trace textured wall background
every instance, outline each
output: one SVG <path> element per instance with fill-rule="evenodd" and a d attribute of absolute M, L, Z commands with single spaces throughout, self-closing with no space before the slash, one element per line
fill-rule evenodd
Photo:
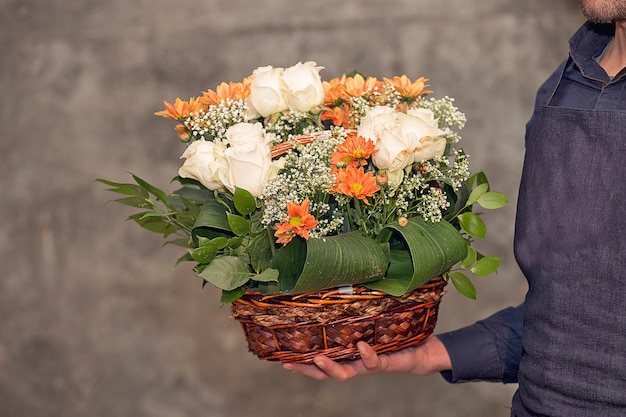
<path fill-rule="evenodd" d="M 146 416 L 378 416 L 507 416 L 513 387 L 494 384 L 448 385 L 438 376 L 419 378 L 400 375 L 371 376 L 344 383 L 318 382 L 283 371 L 279 365 L 263 362 L 248 354 L 238 325 L 217 305 L 218 293 L 202 289 L 187 265 L 171 269 L 179 253 L 175 248 L 161 248 L 161 239 L 122 221 L 131 211 L 104 203 L 113 196 L 92 180 L 98 176 L 126 182 L 128 170 L 165 187 L 176 171 L 183 148 L 175 136 L 171 122 L 152 116 L 164 99 L 187 98 L 227 80 L 239 80 L 261 65 L 287 66 L 310 59 L 326 67 L 322 76 L 327 79 L 355 69 L 378 77 L 402 74 L 429 77 L 436 96 L 452 95 L 469 119 L 463 137 L 474 168 L 489 174 L 493 188 L 511 195 L 512 205 L 486 217 L 491 235 L 484 250 L 505 257 L 499 275 L 477 281 L 480 301 L 472 302 L 451 292 L 442 303 L 439 331 L 463 326 L 522 299 L 526 286 L 514 263 L 511 247 L 516 189 L 521 168 L 524 125 L 530 115 L 536 89 L 566 54 L 567 40 L 582 21 L 576 0 L 390 0 L 386 1 L 194 0 L 176 2 L 161 0 L 0 0 L 0 191 L 0 263 L 0 413 L 3 417 Z"/>

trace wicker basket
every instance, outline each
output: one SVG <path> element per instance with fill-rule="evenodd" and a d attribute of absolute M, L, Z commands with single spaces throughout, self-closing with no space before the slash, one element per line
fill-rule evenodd
<path fill-rule="evenodd" d="M 355 287 L 350 290 L 338 289 L 292 296 L 282 295 L 265 296 L 250 291 L 231 305 L 232 317 L 240 322 L 250 351 L 261 359 L 284 362 L 310 363 L 315 355 L 322 354 L 338 361 L 358 358 L 357 341 L 364 341 L 371 345 L 377 353 L 390 352 L 421 344 L 433 331 L 436 325 L 438 309 L 446 282 L 442 277 L 438 277 L 399 298 L 380 292 L 372 291 L 362 287 Z"/>

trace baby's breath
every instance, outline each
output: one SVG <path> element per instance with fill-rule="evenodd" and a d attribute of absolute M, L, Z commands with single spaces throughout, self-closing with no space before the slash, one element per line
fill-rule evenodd
<path fill-rule="evenodd" d="M 242 123 L 246 121 L 246 114 L 248 109 L 243 100 L 236 100 L 228 99 L 216 105 L 212 105 L 205 111 L 201 110 L 196 113 L 192 113 L 183 123 L 190 132 L 194 140 L 219 140 L 225 138 L 225 134 L 227 129 L 237 123 Z"/>
<path fill-rule="evenodd" d="M 296 145 L 294 149 L 286 153 L 284 157 L 284 167 L 279 174 L 268 182 L 261 197 L 264 202 L 264 210 L 261 222 L 266 226 L 279 222 L 286 221 L 288 217 L 286 210 L 288 203 L 300 203 L 308 197 L 311 201 L 310 211 L 318 221 L 317 227 L 310 232 L 315 236 L 323 236 L 334 233 L 342 226 L 343 216 L 329 205 L 329 191 L 335 181 L 330 169 L 330 157 L 340 143 L 345 140 L 345 134 L 341 132 L 333 134 L 329 132 L 307 145 Z"/>
<path fill-rule="evenodd" d="M 455 158 L 453 164 L 450 169 L 448 175 L 448 183 L 456 190 L 460 188 L 465 181 L 467 181 L 471 174 L 470 171 L 468 156 L 463 151 L 454 151 Z"/>
<path fill-rule="evenodd" d="M 288 142 L 301 135 L 315 132 L 320 130 L 320 126 L 312 119 L 310 114 L 291 110 L 282 113 L 267 123 L 265 127 L 266 131 L 274 135 L 274 140 L 272 145 L 276 145 L 284 142 Z"/>
<path fill-rule="evenodd" d="M 417 214 L 421 216 L 425 219 L 433 222 L 437 222 L 441 221 L 443 212 L 449 207 L 449 203 L 443 191 L 437 187 L 430 187 L 427 192 L 423 194 L 419 197 L 417 206 L 416 207 Z"/>
<path fill-rule="evenodd" d="M 446 96 L 440 99 L 431 98 L 422 102 L 421 107 L 431 110 L 438 121 L 439 127 L 446 132 L 446 139 L 448 143 L 457 143 L 460 139 L 458 132 L 454 131 L 453 128 L 462 129 L 465 125 L 466 121 L 466 117 L 464 113 L 460 112 L 454 104 L 454 98 Z"/>

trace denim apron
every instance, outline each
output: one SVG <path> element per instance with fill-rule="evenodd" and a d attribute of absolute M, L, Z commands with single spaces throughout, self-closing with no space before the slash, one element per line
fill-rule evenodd
<path fill-rule="evenodd" d="M 519 375 L 519 388 L 513 399 L 512 416 L 614 417 L 626 415 L 626 111 L 581 110 L 549 106 L 554 90 L 536 110 L 526 141 L 526 153 L 519 194 L 515 234 L 515 257 L 528 281 L 529 289 L 525 303 L 523 354 Z"/>

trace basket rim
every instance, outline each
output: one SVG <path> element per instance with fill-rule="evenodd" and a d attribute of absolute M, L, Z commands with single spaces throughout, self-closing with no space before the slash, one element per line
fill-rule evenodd
<path fill-rule="evenodd" d="M 318 291 L 296 294 L 287 294 L 283 293 L 271 294 L 266 294 L 253 290 L 249 290 L 240 298 L 232 302 L 232 304 L 253 304 L 260 307 L 283 307 L 287 308 L 296 307 L 301 307 L 322 308 L 327 305 L 332 304 L 345 304 L 361 300 L 372 300 L 384 298 L 393 298 L 399 301 L 407 299 L 411 300 L 416 294 L 445 287 L 447 284 L 447 279 L 440 275 L 401 296 L 395 296 L 381 291 L 369 289 L 361 285 L 357 285 L 341 287 L 336 287 Z M 347 289 L 351 292 L 349 292 L 343 289 Z"/>

